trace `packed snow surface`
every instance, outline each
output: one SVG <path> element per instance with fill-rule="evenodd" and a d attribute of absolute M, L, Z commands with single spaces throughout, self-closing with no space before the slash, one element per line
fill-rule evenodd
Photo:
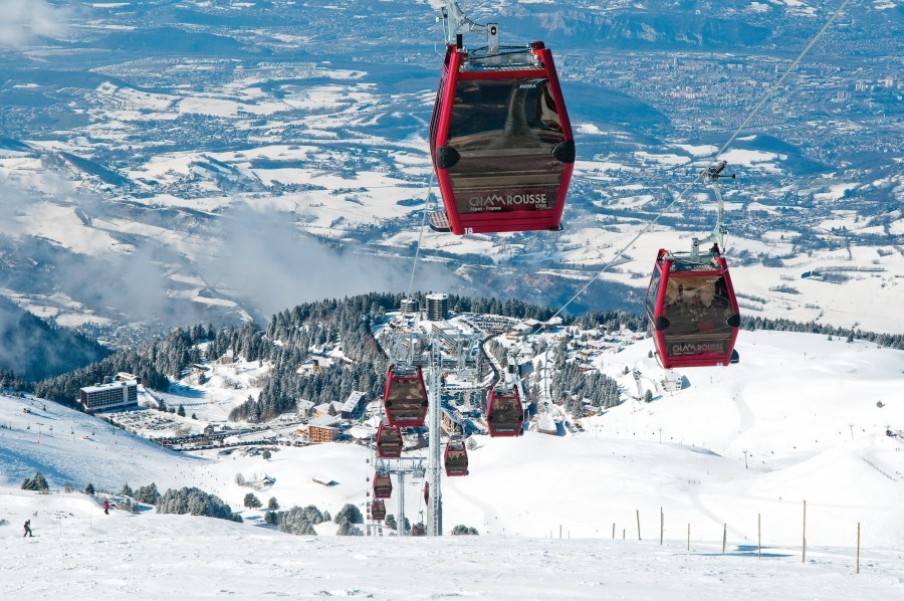
<path fill-rule="evenodd" d="M 90 416 L 35 399 L 0 398 L 0 521 L 0 597 L 21 599 L 130 597 L 142 599 L 231 597 L 251 600 L 279 594 L 298 598 L 340 596 L 380 599 L 429 599 L 449 596 L 491 599 L 761 599 L 767 595 L 790 599 L 898 598 L 904 590 L 904 476 L 902 378 L 903 353 L 866 343 L 810 334 L 741 331 L 737 345 L 742 363 L 730 367 L 683 370 L 670 375 L 683 383 L 682 390 L 669 391 L 664 373 L 648 356 L 652 342 L 644 340 L 594 359 L 596 367 L 617 378 L 628 395 L 640 397 L 650 389 L 654 401 L 629 400 L 560 438 L 532 431 L 517 439 L 475 438 L 468 477 L 443 479 L 444 529 L 447 535 L 457 523 L 477 528 L 481 536 L 399 540 L 384 528 L 382 538 L 335 538 L 336 524 L 318 524 L 318 537 L 297 537 L 264 526 L 261 511 L 242 508 L 243 497 L 251 490 L 265 503 L 274 496 L 282 508 L 312 504 L 335 515 L 346 502 L 365 507 L 373 469 L 370 450 L 356 443 L 274 448 L 270 461 L 240 448 L 225 456 L 213 450 L 191 455 L 166 450 Z M 133 489 L 154 481 L 160 490 L 191 485 L 220 496 L 245 518 L 244 524 L 195 517 L 102 512 L 102 501 L 128 483 Z M 423 480 L 407 478 L 405 513 L 414 524 L 424 518 Z M 20 490 L 21 481 L 36 471 L 45 473 L 53 490 L 47 496 Z M 31 519 L 36 538 L 22 538 L 24 520 Z M 398 482 L 387 511 L 398 516 Z M 90 481 L 99 492 L 94 498 L 80 492 Z M 858 526 L 861 540 L 860 575 L 856 574 Z M 639 385 L 624 369 L 641 372 Z"/>
<path fill-rule="evenodd" d="M 498 537 L 388 538 L 298 537 L 219 520 L 178 516 L 112 514 L 106 517 L 83 495 L 54 495 L 37 499 L 16 494 L 4 497 L 4 509 L 16 504 L 36 510 L 47 526 L 35 528 L 35 538 L 20 538 L 21 525 L 0 529 L 0 592 L 4 599 L 132 599 L 137 600 L 229 598 L 242 600 L 276 598 L 308 599 L 341 598 L 410 601 L 447 598 L 502 600 L 606 600 L 610 599 L 715 601 L 775 598 L 801 600 L 901 598 L 904 578 L 900 551 L 869 550 L 861 556 L 861 574 L 856 574 L 855 559 L 849 549 L 812 549 L 804 564 L 795 548 L 768 547 L 758 559 L 756 547 L 731 545 L 723 556 L 718 545 L 669 541 L 660 546 L 658 541 Z"/>

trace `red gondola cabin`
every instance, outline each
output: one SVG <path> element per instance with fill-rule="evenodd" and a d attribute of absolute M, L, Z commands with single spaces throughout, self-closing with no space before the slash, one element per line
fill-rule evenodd
<path fill-rule="evenodd" d="M 384 501 L 381 499 L 374 499 L 371 504 L 371 516 L 374 521 L 381 521 L 385 519 L 386 515 L 386 509 Z"/>
<path fill-rule="evenodd" d="M 384 393 L 384 402 L 387 418 L 392 426 L 405 427 L 422 426 L 425 421 L 428 408 L 428 398 L 420 367 L 408 368 L 397 366 L 389 366 Z"/>
<path fill-rule="evenodd" d="M 446 447 L 444 457 L 444 465 L 447 476 L 465 476 L 469 474 L 468 469 L 468 454 L 464 442 L 460 441 L 450 441 Z"/>
<path fill-rule="evenodd" d="M 375 499 L 387 499 L 391 497 L 393 488 L 391 477 L 388 473 L 377 472 L 374 476 L 373 483 L 373 495 Z"/>
<path fill-rule="evenodd" d="M 523 408 L 517 388 L 505 389 L 495 387 L 491 389 L 488 402 L 486 418 L 490 437 L 518 436 L 522 433 L 523 417 Z"/>
<path fill-rule="evenodd" d="M 739 310 L 726 262 L 715 246 L 712 251 L 693 259 L 685 255 L 674 255 L 665 250 L 659 251 L 647 294 L 646 309 L 653 333 L 658 358 L 664 368 L 718 366 L 735 362 L 734 345 L 740 322 Z"/>
<path fill-rule="evenodd" d="M 397 458 L 401 456 L 403 445 L 402 433 L 400 428 L 392 425 L 385 418 L 379 425 L 376 436 L 376 451 L 379 458 Z"/>
<path fill-rule="evenodd" d="M 448 45 L 430 128 L 431 153 L 445 210 L 434 214 L 430 223 L 433 229 L 461 234 L 559 229 L 575 158 L 574 140 L 551 53 L 542 42 L 534 42 L 528 47 L 467 51 L 454 44 Z"/>

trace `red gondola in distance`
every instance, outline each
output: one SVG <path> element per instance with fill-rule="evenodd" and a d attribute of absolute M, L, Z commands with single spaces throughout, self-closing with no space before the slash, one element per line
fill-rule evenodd
<path fill-rule="evenodd" d="M 401 428 L 394 426 L 384 419 L 378 427 L 376 437 L 376 448 L 377 456 L 381 458 L 397 458 L 401 457 L 403 446 L 403 441 Z"/>
<path fill-rule="evenodd" d="M 391 365 L 388 370 L 384 392 L 384 404 L 387 418 L 390 424 L 399 427 L 414 427 L 424 425 L 428 408 L 428 397 L 420 366 L 408 367 Z"/>
<path fill-rule="evenodd" d="M 467 451 L 463 441 L 451 441 L 447 443 L 444 455 L 444 464 L 446 475 L 451 477 L 458 476 L 465 476 L 469 474 L 468 467 L 469 463 Z"/>
<path fill-rule="evenodd" d="M 646 298 L 646 310 L 653 334 L 658 359 L 664 368 L 698 367 L 728 365 L 734 361 L 734 346 L 740 323 L 739 309 L 730 278 L 728 265 L 715 245 L 709 253 L 702 253 L 696 258 L 671 253 L 663 249 L 659 250 Z"/>
<path fill-rule="evenodd" d="M 573 136 L 551 52 L 542 42 L 534 42 L 528 47 L 503 47 L 494 52 L 466 50 L 454 44 L 448 44 L 430 128 L 430 149 L 445 210 L 431 217 L 431 228 L 456 234 L 546 230 L 559 230 L 575 156 Z"/>
<path fill-rule="evenodd" d="M 518 436 L 522 434 L 524 417 L 522 404 L 517 388 L 506 389 L 493 387 L 490 391 L 487 408 L 487 414 L 486 418 L 490 436 L 495 437 Z"/>
<path fill-rule="evenodd" d="M 377 521 L 381 521 L 385 519 L 386 515 L 386 508 L 383 499 L 374 499 L 371 504 L 371 516 L 373 520 Z"/>
<path fill-rule="evenodd" d="M 373 484 L 373 495 L 375 499 L 386 499 L 391 497 L 393 488 L 391 477 L 389 473 L 382 472 L 378 472 L 374 475 Z"/>

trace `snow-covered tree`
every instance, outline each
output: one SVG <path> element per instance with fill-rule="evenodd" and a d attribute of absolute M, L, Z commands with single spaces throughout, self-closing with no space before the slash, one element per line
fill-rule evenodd
<path fill-rule="evenodd" d="M 363 523 L 364 520 L 360 510 L 357 506 L 350 504 L 346 504 L 337 514 L 334 519 L 335 523 L 342 525 L 343 523 L 358 524 Z"/>
<path fill-rule="evenodd" d="M 250 492 L 245 495 L 243 502 L 243 505 L 247 508 L 252 509 L 256 509 L 262 506 L 260 499 L 252 492 Z"/>
<path fill-rule="evenodd" d="M 476 528 L 470 527 L 460 524 L 455 526 L 452 530 L 451 535 L 477 535 L 479 534 Z"/>
<path fill-rule="evenodd" d="M 138 502 L 153 505 L 157 505 L 160 500 L 161 496 L 154 482 L 149 485 L 140 487 L 135 493 L 134 497 Z"/>
<path fill-rule="evenodd" d="M 235 515 L 224 501 L 218 497 L 194 487 L 185 487 L 177 490 L 170 489 L 161 497 L 157 507 L 157 512 L 165 514 L 189 514 L 197 516 L 203 516 L 242 522 L 241 516 Z"/>
<path fill-rule="evenodd" d="M 44 475 L 40 472 L 36 472 L 32 478 L 26 478 L 23 483 L 21 488 L 24 490 L 29 490 L 41 492 L 45 492 L 49 491 L 49 486 Z"/>

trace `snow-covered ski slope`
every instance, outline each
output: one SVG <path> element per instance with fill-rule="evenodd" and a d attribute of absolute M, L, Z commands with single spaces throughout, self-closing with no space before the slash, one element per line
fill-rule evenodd
<path fill-rule="evenodd" d="M 191 600 L 226 598 L 235 600 L 343 598 L 406 601 L 438 599 L 535 600 L 738 601 L 769 598 L 801 600 L 896 599 L 904 592 L 904 570 L 898 550 L 870 549 L 863 552 L 858 576 L 852 549 L 811 548 L 803 564 L 797 549 L 769 546 L 758 560 L 755 548 L 731 545 L 723 557 L 720 545 L 692 542 L 690 552 L 681 541 L 624 540 L 493 537 L 394 538 L 298 537 L 219 520 L 178 516 L 104 514 L 82 495 L 53 495 L 35 500 L 14 492 L 3 496 L 4 512 L 11 505 L 38 511 L 34 538 L 21 539 L 22 523 L 0 528 L 0 596 L 21 601 L 44 599 Z"/>
<path fill-rule="evenodd" d="M 654 402 L 629 401 L 599 417 L 583 419 L 584 432 L 557 437 L 531 432 L 519 439 L 478 438 L 468 477 L 444 480 L 444 530 L 459 524 L 477 527 L 482 536 L 425 540 L 336 538 L 334 525 L 320 525 L 318 539 L 285 535 L 260 526 L 260 513 L 245 511 L 245 524 L 176 516 L 104 514 L 97 501 L 79 493 L 58 492 L 67 481 L 80 491 L 88 483 L 117 492 L 122 485 L 195 486 L 219 495 L 238 511 L 249 488 L 236 485 L 237 473 L 252 481 L 268 474 L 276 483 L 255 493 L 265 502 L 274 495 L 282 507 L 313 504 L 334 514 L 348 501 L 363 506 L 372 467 L 365 447 L 341 444 L 277 449 L 269 461 L 239 453 L 195 457 L 166 451 L 87 416 L 54 405 L 3 398 L 0 402 L 0 479 L 0 518 L 10 523 L 0 528 L 0 598 L 97 597 L 179 598 L 226 597 L 256 599 L 272 596 L 422 599 L 457 596 L 491 599 L 759 599 L 769 594 L 791 599 L 894 598 L 904 592 L 904 452 L 901 438 L 885 435 L 904 428 L 904 352 L 824 336 L 770 332 L 741 332 L 738 345 L 742 363 L 726 368 L 684 370 L 684 390 L 663 392 L 645 340 L 602 358 L 601 368 L 635 386 L 623 368 L 641 369 L 641 388 L 654 391 Z M 19 490 L 22 479 L 36 470 L 44 471 L 56 492 L 43 496 Z M 423 511 L 422 481 L 409 479 L 406 495 L 407 516 L 415 523 Z M 862 529 L 861 575 L 855 575 L 857 523 Z M 22 522 L 31 517 L 37 538 L 22 540 Z M 804 500 L 806 504 L 807 558 L 801 563 Z M 763 558 L 757 559 L 758 522 L 762 530 Z M 727 529 L 727 556 L 721 556 L 723 528 Z M 389 513 L 397 514 L 396 496 L 386 502 Z M 337 481 L 329 488 L 313 479 Z"/>

